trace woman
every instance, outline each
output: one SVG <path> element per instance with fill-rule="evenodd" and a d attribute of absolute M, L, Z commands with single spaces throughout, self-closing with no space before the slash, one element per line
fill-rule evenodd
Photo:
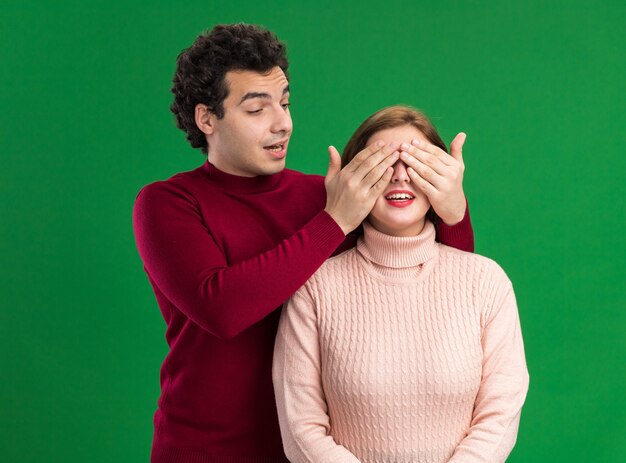
<path fill-rule="evenodd" d="M 418 187 L 419 177 L 400 160 L 394 166 L 392 180 L 363 224 L 363 234 L 355 248 L 327 261 L 289 301 L 283 311 L 275 348 L 273 375 L 283 442 L 291 462 L 505 462 L 515 442 L 521 409 L 529 386 L 518 314 L 511 284 L 502 269 L 490 259 L 437 244 L 428 200 Z M 411 107 L 395 106 L 374 113 L 354 133 L 343 154 L 344 165 L 366 146 L 378 141 L 402 143 L 400 149 L 411 156 L 421 149 L 438 155 L 436 170 L 446 163 L 446 147 L 428 119 Z"/>

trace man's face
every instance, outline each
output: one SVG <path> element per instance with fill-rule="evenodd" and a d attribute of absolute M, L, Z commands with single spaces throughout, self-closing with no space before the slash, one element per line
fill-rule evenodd
<path fill-rule="evenodd" d="M 284 169 L 288 143 L 292 132 L 292 122 L 289 110 L 289 92 L 288 81 L 282 69 L 275 67 L 267 75 L 252 71 L 229 71 L 225 78 L 229 91 L 228 97 L 224 100 L 224 117 L 218 120 L 213 114 L 211 118 L 213 131 L 207 137 L 209 148 L 209 160 L 215 167 L 230 174 L 249 177 L 275 174 Z"/>

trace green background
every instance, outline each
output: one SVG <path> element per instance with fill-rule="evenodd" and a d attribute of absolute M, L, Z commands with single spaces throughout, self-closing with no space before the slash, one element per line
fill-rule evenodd
<path fill-rule="evenodd" d="M 164 325 L 134 245 L 131 224 L 132 201 L 142 185 L 199 165 L 204 159 L 187 145 L 169 112 L 171 79 L 177 54 L 202 31 L 218 23 L 246 21 L 266 25 L 288 44 L 291 66 L 292 114 L 295 126 L 287 166 L 313 173 L 325 173 L 328 143 L 342 148 L 352 131 L 368 114 L 388 104 L 407 103 L 423 109 L 431 116 L 448 142 L 461 130 L 469 134 L 464 150 L 465 180 L 479 252 L 500 262 L 514 282 L 523 325 L 531 385 L 512 462 L 626 462 L 626 420 L 625 209 L 625 37 L 626 9 L 623 2 L 549 1 L 504 2 L 452 1 L 424 2 L 232 2 L 187 1 L 182 4 L 148 1 L 41 2 L 5 0 L 0 17 L 1 82 L 0 253 L 2 260 L 0 287 L 0 460 L 8 462 L 132 462 L 148 460 L 160 365 L 165 354 Z"/>

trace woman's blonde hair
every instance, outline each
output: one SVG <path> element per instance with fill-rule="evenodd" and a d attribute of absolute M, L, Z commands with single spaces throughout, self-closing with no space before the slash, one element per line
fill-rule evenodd
<path fill-rule="evenodd" d="M 401 105 L 394 105 L 380 110 L 369 116 L 356 130 L 344 148 L 342 156 L 342 167 L 344 167 L 361 151 L 366 148 L 368 140 L 377 132 L 383 130 L 408 125 L 412 126 L 422 132 L 429 142 L 447 152 L 447 148 L 434 126 L 427 117 L 427 116 L 418 110 L 409 106 Z"/>
<path fill-rule="evenodd" d="M 346 166 L 359 152 L 366 148 L 368 140 L 377 132 L 382 130 L 409 125 L 422 132 L 429 142 L 447 152 L 448 152 L 446 145 L 439 135 L 436 129 L 425 114 L 418 110 L 412 107 L 404 105 L 394 105 L 380 110 L 369 116 L 356 130 L 344 148 L 342 155 L 342 168 Z M 431 207 L 426 215 L 429 220 L 434 223 L 438 223 L 440 219 Z"/>

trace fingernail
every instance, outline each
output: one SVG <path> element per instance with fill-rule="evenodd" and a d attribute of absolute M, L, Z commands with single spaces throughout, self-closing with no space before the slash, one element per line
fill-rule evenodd
<path fill-rule="evenodd" d="M 418 146 L 420 145 L 420 140 L 416 139 L 413 139 L 412 142 L 413 145 Z"/>
<path fill-rule="evenodd" d="M 385 143 L 383 142 L 385 141 L 380 140 L 376 142 L 376 146 L 379 147 L 383 147 Z"/>
<path fill-rule="evenodd" d="M 404 150 L 408 150 L 410 147 L 411 146 L 406 143 L 402 143 L 401 146 L 402 149 Z"/>
<path fill-rule="evenodd" d="M 407 153 L 403 152 L 402 152 L 400 156 L 401 156 L 401 158 L 405 160 L 409 158 L 409 155 Z"/>
<path fill-rule="evenodd" d="M 389 148 L 390 147 L 394 149 L 396 149 L 398 145 L 396 142 L 392 142 L 389 144 Z"/>

